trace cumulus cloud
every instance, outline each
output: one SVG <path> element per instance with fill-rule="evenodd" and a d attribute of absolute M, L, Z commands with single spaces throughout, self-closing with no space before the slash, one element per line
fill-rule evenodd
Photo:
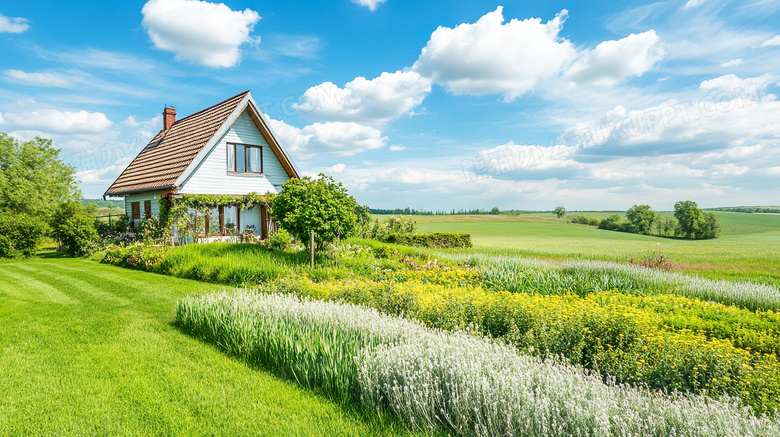
<path fill-rule="evenodd" d="M 70 86 L 70 82 L 62 76 L 51 73 L 30 73 L 19 70 L 11 69 L 13 70 L 7 70 L 3 73 L 8 77 L 17 81 L 30 85 L 52 87 L 66 87 Z"/>
<path fill-rule="evenodd" d="M 437 83 L 444 85 L 455 94 L 471 94 L 478 95 L 494 93 L 503 94 L 505 99 L 509 101 L 533 89 L 539 81 L 559 74 L 564 67 L 576 57 L 576 51 L 570 42 L 558 35 L 569 12 L 565 10 L 546 23 L 542 23 L 540 18 L 521 20 L 513 19 L 505 24 L 501 6 L 494 11 L 486 14 L 473 24 L 463 23 L 454 28 L 440 27 L 434 31 L 413 67 L 414 71 L 431 78 Z"/>
<path fill-rule="evenodd" d="M 21 33 L 29 29 L 29 22 L 27 19 L 18 17 L 14 18 L 3 16 L 5 15 L 0 14 L 0 33 Z"/>
<path fill-rule="evenodd" d="M 99 133 L 105 131 L 112 123 L 105 114 L 98 112 L 88 112 L 83 110 L 75 112 L 69 111 L 61 111 L 54 109 L 46 109 L 38 111 L 33 111 L 17 113 L 3 113 L 4 123 L 13 127 L 28 130 L 41 131 L 47 133 Z"/>
<path fill-rule="evenodd" d="M 340 156 L 352 156 L 370 150 L 384 147 L 388 138 L 382 136 L 381 131 L 373 127 L 351 122 L 337 122 L 315 123 L 300 129 L 278 120 L 269 119 L 269 124 L 282 145 L 295 155 L 306 159 L 316 154 L 328 154 Z"/>
<path fill-rule="evenodd" d="M 577 155 L 599 157 L 599 161 L 621 156 L 667 156 L 686 153 L 701 153 L 760 143 L 764 141 L 778 141 L 776 132 L 780 131 L 780 104 L 774 95 L 760 93 L 764 86 L 772 81 L 769 76 L 741 78 L 731 74 L 702 82 L 700 89 L 706 93 L 688 95 L 687 101 L 683 98 L 668 100 L 659 105 L 630 111 L 621 105 L 607 112 L 599 120 L 578 123 L 566 130 L 560 137 L 560 143 L 575 146 Z"/>
<path fill-rule="evenodd" d="M 600 86 L 613 86 L 627 78 L 641 76 L 663 57 L 663 49 L 659 42 L 660 38 L 653 29 L 643 33 L 630 35 L 622 39 L 601 42 L 595 49 L 584 52 L 579 60 L 573 64 L 566 74 L 569 79 L 577 83 L 582 83 Z"/>
<path fill-rule="evenodd" d="M 211 67 L 230 67 L 239 63 L 241 56 L 240 45 L 254 41 L 250 34 L 260 18 L 257 12 L 249 9 L 242 11 L 234 11 L 224 4 L 195 0 L 149 0 L 142 9 L 143 19 L 142 23 L 156 48 L 176 53 L 176 60 L 187 60 Z"/>
<path fill-rule="evenodd" d="M 369 80 L 363 77 L 358 77 L 346 84 L 343 89 L 329 81 L 308 89 L 304 94 L 300 102 L 294 105 L 295 109 L 308 115 L 314 119 L 324 121 L 352 121 L 373 124 L 381 124 L 405 114 L 409 114 L 420 104 L 431 89 L 431 80 L 414 71 L 398 71 L 394 73 L 383 72 L 379 77 Z"/>
<path fill-rule="evenodd" d="M 372 11 L 376 10 L 377 7 L 381 4 L 385 2 L 387 0 L 350 0 L 354 3 L 363 6 L 367 7 Z"/>
<path fill-rule="evenodd" d="M 763 42 L 760 47 L 775 46 L 780 46 L 780 35 L 777 35 L 772 38 Z"/>

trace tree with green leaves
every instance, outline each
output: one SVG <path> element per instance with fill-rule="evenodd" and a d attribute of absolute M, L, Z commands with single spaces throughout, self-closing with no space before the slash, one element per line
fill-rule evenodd
<path fill-rule="evenodd" d="M 60 150 L 53 147 L 51 140 L 38 137 L 32 140 L 23 142 L 4 133 L 0 133 L 0 211 L 9 211 L 38 217 L 44 220 L 50 218 L 58 204 L 82 197 L 77 185 L 75 168 L 63 162 L 60 157 Z"/>
<path fill-rule="evenodd" d="M 493 207 L 490 212 L 490 214 L 495 215 L 501 214 L 500 213 L 500 209 L 497 207 Z"/>
<path fill-rule="evenodd" d="M 356 211 L 358 204 L 341 183 L 321 173 L 318 178 L 305 177 L 301 179 L 291 179 L 284 183 L 282 191 L 273 201 L 271 212 L 271 216 L 280 226 L 291 234 L 308 248 L 310 244 L 310 232 L 314 230 L 315 238 L 315 248 L 319 250 L 329 243 L 349 235 L 355 229 L 357 220 Z"/>
<path fill-rule="evenodd" d="M 633 226 L 635 232 L 647 235 L 649 235 L 651 231 L 653 223 L 657 220 L 657 213 L 648 205 L 634 205 L 633 207 L 627 210 L 626 216 Z"/>
<path fill-rule="evenodd" d="M 557 206 L 553 211 L 553 212 L 559 219 L 563 217 L 565 215 L 566 211 L 565 207 L 561 206 Z"/>
<path fill-rule="evenodd" d="M 698 235 L 703 222 L 703 213 L 695 201 L 686 200 L 686 201 L 677 201 L 674 206 L 674 215 L 678 222 L 678 226 L 675 230 L 675 234 L 687 238 L 697 238 Z"/>

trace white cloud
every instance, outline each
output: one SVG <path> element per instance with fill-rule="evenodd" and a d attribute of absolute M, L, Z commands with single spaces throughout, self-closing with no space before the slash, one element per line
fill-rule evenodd
<path fill-rule="evenodd" d="M 737 66 L 743 63 L 742 58 L 736 58 L 738 59 L 734 59 L 721 64 L 719 65 L 722 67 L 728 67 Z"/>
<path fill-rule="evenodd" d="M 521 20 L 513 19 L 505 24 L 500 5 L 496 10 L 485 15 L 473 24 L 463 23 L 454 28 L 440 27 L 434 31 L 413 67 L 414 71 L 431 78 L 437 83 L 444 85 L 455 94 L 476 94 L 501 93 L 509 101 L 533 89 L 539 81 L 559 74 L 562 69 L 576 57 L 576 51 L 570 42 L 558 36 L 568 12 L 564 10 L 553 19 L 543 24 L 539 18 Z"/>
<path fill-rule="evenodd" d="M 773 46 L 780 46 L 780 35 L 777 35 L 772 38 L 763 42 L 760 47 Z"/>
<path fill-rule="evenodd" d="M 380 148 L 385 146 L 387 138 L 382 136 L 381 131 L 373 127 L 351 122 L 338 122 L 316 123 L 301 128 L 297 128 L 278 120 L 268 119 L 270 125 L 282 145 L 296 156 L 306 159 L 318 154 L 330 154 L 340 156 L 352 156 L 370 150 Z"/>
<path fill-rule="evenodd" d="M 707 0 L 689 0 L 684 6 L 683 8 L 686 9 L 696 7 L 702 5 Z"/>
<path fill-rule="evenodd" d="M 241 56 L 240 46 L 245 43 L 254 41 L 250 34 L 260 17 L 254 10 L 234 11 L 222 3 L 213 3 L 196 0 L 151 0 L 144 5 L 142 12 L 144 17 L 142 22 L 156 48 L 176 53 L 176 60 L 188 60 L 211 67 L 230 67 L 239 63 Z"/>
<path fill-rule="evenodd" d="M 337 163 L 337 164 L 327 169 L 329 170 L 326 173 L 334 174 L 332 173 L 338 174 L 342 173 L 346 167 L 346 165 L 342 163 Z"/>
<path fill-rule="evenodd" d="M 767 74 L 759 77 L 741 78 L 733 74 L 729 74 L 712 79 L 703 81 L 699 87 L 704 90 L 720 90 L 732 92 L 736 90 L 754 90 L 759 91 L 777 79 L 773 75 Z"/>
<path fill-rule="evenodd" d="M 378 6 L 386 1 L 387 0 L 350 0 L 354 3 L 359 5 L 368 7 L 371 11 L 375 11 Z"/>
<path fill-rule="evenodd" d="M 393 145 L 389 146 L 389 151 L 394 152 L 402 151 L 407 149 L 406 147 L 398 145 Z"/>
<path fill-rule="evenodd" d="M 141 125 L 137 122 L 133 116 L 127 116 L 129 117 L 120 123 L 123 125 L 129 127 L 136 127 Z"/>
<path fill-rule="evenodd" d="M 653 29 L 643 33 L 630 35 L 622 39 L 601 42 L 595 49 L 583 53 L 581 58 L 570 68 L 566 75 L 570 79 L 577 83 L 593 84 L 599 86 L 613 86 L 627 78 L 644 74 L 663 57 L 663 49 L 659 42 L 660 38 Z"/>
<path fill-rule="evenodd" d="M 363 77 L 358 77 L 347 83 L 343 89 L 329 81 L 308 89 L 304 94 L 300 102 L 294 105 L 298 111 L 309 114 L 313 119 L 325 121 L 352 121 L 373 124 L 381 124 L 405 114 L 409 114 L 420 104 L 431 89 L 431 80 L 413 71 L 398 71 L 394 73 L 383 72 L 379 77 L 369 80 Z"/>
<path fill-rule="evenodd" d="M 23 83 L 36 86 L 57 87 L 66 87 L 70 86 L 70 82 L 65 78 L 59 75 L 51 73 L 30 73 L 19 70 L 12 69 L 4 71 L 5 75 L 10 78 Z"/>
<path fill-rule="evenodd" d="M 700 89 L 708 93 L 667 100 L 661 104 L 642 109 L 629 111 L 621 105 L 607 112 L 598 120 L 587 123 L 578 123 L 566 130 L 559 143 L 576 146 L 576 154 L 597 157 L 600 162 L 622 156 L 660 156 L 670 160 L 673 155 L 688 153 L 706 153 L 714 151 L 754 145 L 767 141 L 778 142 L 776 132 L 780 131 L 780 103 L 773 94 L 762 94 L 761 90 L 773 79 L 768 75 L 751 78 L 741 78 L 734 75 L 727 75 L 702 82 Z"/>
<path fill-rule="evenodd" d="M 0 33 L 21 33 L 29 29 L 29 22 L 27 19 L 18 17 L 14 18 L 3 16 L 5 15 L 0 14 Z"/>
<path fill-rule="evenodd" d="M 105 131 L 112 123 L 103 113 L 97 112 L 89 112 L 82 110 L 77 112 L 65 111 L 61 111 L 53 109 L 45 109 L 45 110 L 15 113 L 4 113 L 4 123 L 11 126 L 25 130 L 30 130 L 41 131 L 47 133 L 97 133 Z"/>

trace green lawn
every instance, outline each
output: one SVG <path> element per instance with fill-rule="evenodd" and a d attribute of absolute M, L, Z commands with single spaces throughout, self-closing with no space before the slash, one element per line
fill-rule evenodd
<path fill-rule="evenodd" d="M 184 295 L 199 294 L 214 287 L 207 284 L 119 268 L 83 259 L 62 259 L 49 252 L 30 260 L 0 262 L 0 435 L 290 435 L 386 435 L 403 433 L 395 423 L 348 409 L 229 357 L 210 346 L 181 333 L 172 324 L 175 301 Z"/>
<path fill-rule="evenodd" d="M 627 261 L 633 258 L 641 259 L 651 252 L 661 250 L 681 271 L 713 278 L 748 280 L 780 286 L 780 215 L 716 212 L 722 224 L 722 237 L 711 240 L 680 240 L 602 230 L 590 226 L 567 223 L 566 218 L 558 219 L 552 214 L 529 214 L 517 216 L 502 215 L 452 216 L 412 216 L 421 232 L 463 232 L 471 234 L 476 251 L 504 253 L 556 260 L 573 259 L 591 259 Z M 567 216 L 585 215 L 600 218 L 613 213 L 601 212 L 587 213 L 571 212 Z M 381 220 L 386 216 L 375 216 Z"/>

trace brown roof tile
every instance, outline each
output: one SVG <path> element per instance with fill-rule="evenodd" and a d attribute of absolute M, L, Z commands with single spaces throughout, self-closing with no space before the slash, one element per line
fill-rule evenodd
<path fill-rule="evenodd" d="M 222 125 L 249 91 L 245 91 L 218 104 L 176 121 L 167 131 L 160 131 L 129 165 L 107 190 L 105 195 L 120 195 L 125 193 L 171 187 Z"/>

